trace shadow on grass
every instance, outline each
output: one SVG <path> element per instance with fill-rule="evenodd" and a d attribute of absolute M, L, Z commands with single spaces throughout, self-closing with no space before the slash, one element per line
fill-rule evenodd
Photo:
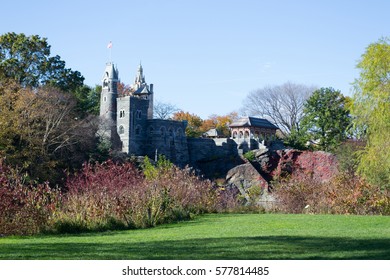
<path fill-rule="evenodd" d="M 281 236 L 264 236 L 260 237 L 220 238 L 193 239 L 173 241 L 159 241 L 135 243 L 118 242 L 114 243 L 75 243 L 69 242 L 50 244 L 45 243 L 15 244 L 0 244 L 0 259 L 129 259 L 187 259 L 191 260 L 202 259 L 319 259 L 373 259 L 377 260 L 390 259 L 390 239 L 361 239 L 339 238 L 307 237 Z"/>

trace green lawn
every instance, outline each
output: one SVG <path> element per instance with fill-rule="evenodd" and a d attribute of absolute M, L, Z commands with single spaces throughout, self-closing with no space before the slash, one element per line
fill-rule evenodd
<path fill-rule="evenodd" d="M 390 259 L 390 216 L 352 216 L 330 215 L 293 215 L 271 214 L 220 214 L 218 215 L 204 215 L 191 221 L 148 229 L 74 235 L 54 235 L 27 237 L 6 237 L 0 238 L 0 259 Z"/>

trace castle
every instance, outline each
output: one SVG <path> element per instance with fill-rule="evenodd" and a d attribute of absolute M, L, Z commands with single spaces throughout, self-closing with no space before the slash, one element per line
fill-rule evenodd
<path fill-rule="evenodd" d="M 165 155 L 170 160 L 179 166 L 183 166 L 189 163 L 195 165 L 200 162 L 207 161 L 211 158 L 227 158 L 252 149 L 258 148 L 262 140 L 266 140 L 274 136 L 278 128 L 267 120 L 250 117 L 243 118 L 231 124 L 232 137 L 212 139 L 208 138 L 187 138 L 185 134 L 187 122 L 161 119 L 153 119 L 153 103 L 154 97 L 153 84 L 147 84 L 143 72 L 143 68 L 140 63 L 134 82 L 128 93 L 118 93 L 119 70 L 110 61 L 106 66 L 102 81 L 102 88 L 100 102 L 100 113 L 101 123 L 99 131 L 102 138 L 110 143 L 111 147 L 129 155 L 138 155 L 147 156 L 154 159 L 159 154 Z"/>
<path fill-rule="evenodd" d="M 119 72 L 113 63 L 107 63 L 102 81 L 102 90 L 100 100 L 100 115 L 102 122 L 100 130 L 104 138 L 110 142 L 113 148 L 130 155 L 145 155 L 154 159 L 156 154 L 162 154 L 172 161 L 180 165 L 183 165 L 189 162 L 189 158 L 187 142 L 187 138 L 185 134 L 186 122 L 170 120 L 153 119 L 153 101 L 154 97 L 153 84 L 146 83 L 142 65 L 140 63 L 134 82 L 131 86 L 130 92 L 126 94 L 122 94 L 118 93 Z"/>

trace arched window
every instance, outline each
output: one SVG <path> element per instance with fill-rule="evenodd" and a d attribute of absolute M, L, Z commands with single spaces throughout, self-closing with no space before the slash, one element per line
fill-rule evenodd
<path fill-rule="evenodd" d="M 235 130 L 233 133 L 233 139 L 237 138 L 237 132 Z"/>
<path fill-rule="evenodd" d="M 149 129 L 148 130 L 150 135 L 153 135 L 154 131 L 154 128 L 153 127 L 149 127 Z"/>
<path fill-rule="evenodd" d="M 140 135 L 141 133 L 141 127 L 138 125 L 136 128 L 135 133 L 136 135 Z"/>
<path fill-rule="evenodd" d="M 142 111 L 141 110 L 137 110 L 136 114 L 136 118 L 139 119 L 141 119 L 142 113 Z"/>
<path fill-rule="evenodd" d="M 170 129 L 168 130 L 169 136 L 173 136 L 173 132 L 172 128 L 168 128 Z"/>
<path fill-rule="evenodd" d="M 120 110 L 120 114 L 119 118 L 124 118 L 125 116 L 125 110 Z"/>
<path fill-rule="evenodd" d="M 239 133 L 239 138 L 243 138 L 243 132 L 241 130 Z"/>
<path fill-rule="evenodd" d="M 124 128 L 121 124 L 121 126 L 119 126 L 119 134 L 124 134 Z"/>
<path fill-rule="evenodd" d="M 166 128 L 165 127 L 161 127 L 160 130 L 161 136 L 165 136 L 166 132 Z"/>
<path fill-rule="evenodd" d="M 247 131 L 245 131 L 244 136 L 244 138 L 249 138 L 249 132 Z"/>

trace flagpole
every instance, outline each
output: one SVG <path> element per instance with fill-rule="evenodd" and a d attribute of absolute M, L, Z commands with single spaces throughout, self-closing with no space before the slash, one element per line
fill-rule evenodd
<path fill-rule="evenodd" d="M 109 49 L 109 62 L 112 63 L 112 41 L 110 41 L 108 45 L 107 44 L 107 48 Z"/>

